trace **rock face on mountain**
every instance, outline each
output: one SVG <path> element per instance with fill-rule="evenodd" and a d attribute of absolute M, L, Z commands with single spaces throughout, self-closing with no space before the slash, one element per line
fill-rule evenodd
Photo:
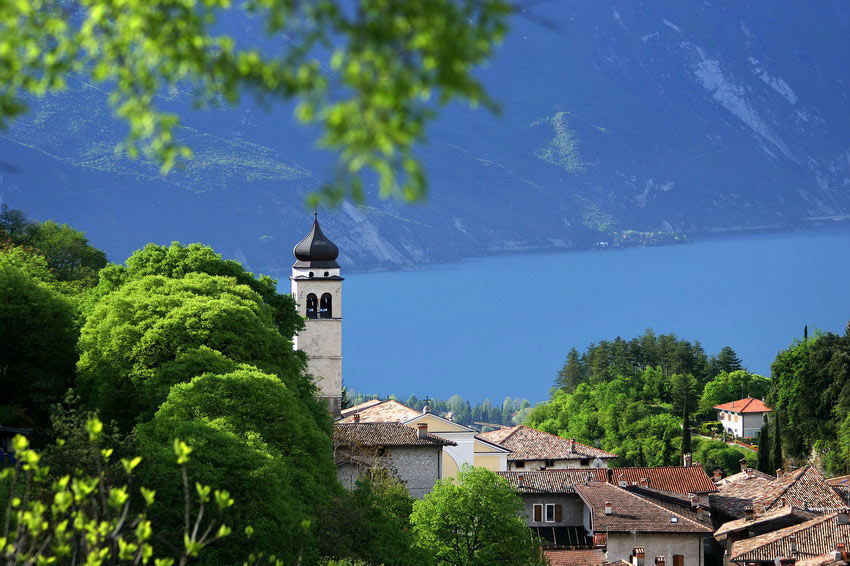
<path fill-rule="evenodd" d="M 816 2 L 584 2 L 568 0 L 540 4 L 514 16 L 511 35 L 481 76 L 504 110 L 498 117 L 460 107 L 448 107 L 420 151 L 430 177 L 430 203 L 413 206 L 371 200 L 365 208 L 348 205 L 322 215 L 322 224 L 341 249 L 340 262 L 348 269 L 392 268 L 493 253 L 683 242 L 688 235 L 753 230 L 789 230 L 819 221 L 850 216 L 850 6 L 839 0 Z M 291 262 L 290 249 L 310 221 L 302 197 L 326 179 L 334 157 L 313 149 L 315 133 L 292 122 L 290 108 L 263 109 L 249 102 L 236 109 L 187 113 L 182 132 L 197 156 L 186 168 L 162 178 L 154 165 L 121 157 L 113 150 L 124 134 L 123 125 L 112 120 L 100 88 L 78 83 L 67 93 L 31 102 L 31 111 L 0 137 L 0 200 L 40 218 L 54 218 L 79 226 L 117 262 L 148 241 L 203 241 L 259 271 L 283 275 Z M 181 109 L 187 105 L 178 93 L 164 103 Z"/>

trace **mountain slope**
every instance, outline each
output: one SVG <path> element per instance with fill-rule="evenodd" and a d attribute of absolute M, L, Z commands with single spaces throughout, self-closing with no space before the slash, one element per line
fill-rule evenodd
<path fill-rule="evenodd" d="M 544 3 L 514 17 L 512 32 L 493 63 L 479 73 L 503 108 L 500 117 L 451 106 L 431 129 L 421 152 L 429 173 L 431 196 L 428 206 L 407 206 L 372 200 L 366 208 L 347 205 L 324 215 L 323 224 L 343 251 L 342 261 L 354 268 L 400 267 L 477 255 L 535 249 L 579 249 L 591 246 L 675 242 L 674 234 L 700 234 L 755 229 L 792 230 L 820 218 L 850 215 L 850 8 L 843 2 L 802 3 L 780 0 L 772 3 L 588 2 L 569 1 Z M 233 110 L 188 112 L 182 132 L 197 154 L 187 168 L 162 179 L 152 165 L 119 157 L 113 149 L 125 130 L 110 117 L 102 90 L 79 83 L 68 93 L 32 102 L 32 111 L 0 136 L 0 199 L 39 218 L 51 217 L 76 224 L 118 262 L 147 241 L 201 240 L 261 271 L 283 275 L 291 263 L 291 248 L 310 224 L 302 196 L 328 178 L 333 157 L 313 149 L 315 133 L 294 123 L 286 106 L 268 112 L 249 102 Z M 187 104 L 177 94 L 165 103 L 183 110 Z"/>

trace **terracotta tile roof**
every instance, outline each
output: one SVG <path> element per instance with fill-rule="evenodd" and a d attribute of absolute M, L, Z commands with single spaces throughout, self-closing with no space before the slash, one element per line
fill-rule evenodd
<path fill-rule="evenodd" d="M 511 486 L 519 493 L 547 493 L 558 494 L 575 492 L 574 487 L 577 483 L 582 483 L 588 480 L 599 482 L 605 482 L 607 478 L 607 470 L 599 467 L 594 469 L 555 469 L 535 471 L 515 471 L 495 472 L 500 476 L 506 479 Z"/>
<path fill-rule="evenodd" d="M 512 451 L 507 460 L 571 460 L 587 458 L 614 459 L 616 455 L 594 447 L 588 446 L 571 439 L 566 439 L 525 426 L 521 425 L 493 431 L 477 435 L 482 439 L 502 446 Z"/>
<path fill-rule="evenodd" d="M 749 471 L 744 471 L 733 474 L 723 479 L 727 482 L 731 482 L 748 479 L 748 477 L 756 476 L 770 481 L 775 480 L 775 476 L 753 469 L 749 469 Z"/>
<path fill-rule="evenodd" d="M 354 414 L 359 415 L 360 422 L 404 422 L 422 414 L 394 400 L 389 400 L 376 403 L 368 402 L 362 404 L 348 409 L 342 413 L 342 418 L 336 422 L 346 423 L 350 423 L 354 422 Z M 357 409 L 362 406 L 363 408 Z"/>
<path fill-rule="evenodd" d="M 705 495 L 696 497 L 696 502 L 703 507 L 702 518 L 697 512 L 695 506 L 692 506 L 691 500 L 688 494 L 658 490 L 640 486 L 629 486 L 623 489 L 649 500 L 671 511 L 673 511 L 695 521 L 709 524 L 711 520 L 707 502 Z"/>
<path fill-rule="evenodd" d="M 757 513 L 788 505 L 807 511 L 825 512 L 842 508 L 846 505 L 842 499 L 829 485 L 817 469 L 808 465 L 775 479 L 765 479 L 772 476 L 751 474 L 748 479 L 745 474 L 736 474 L 718 484 L 718 493 L 710 498 L 711 507 L 730 517 L 743 517 L 746 508 L 751 505 Z"/>
<path fill-rule="evenodd" d="M 346 416 L 375 405 L 383 403 L 383 401 L 379 399 L 373 399 L 350 407 L 341 411 L 341 416 Z"/>
<path fill-rule="evenodd" d="M 732 546 L 729 559 L 736 562 L 753 561 L 773 561 L 776 556 L 791 557 L 795 555 L 791 543 L 796 542 L 796 556 L 802 559 L 811 558 L 828 553 L 835 548 L 836 543 L 850 541 L 850 524 L 839 524 L 838 513 L 831 513 L 797 525 L 736 542 Z"/>
<path fill-rule="evenodd" d="M 762 400 L 749 397 L 744 399 L 734 401 L 714 406 L 714 409 L 724 410 L 739 413 L 773 412 Z"/>
<path fill-rule="evenodd" d="M 575 490 L 592 512 L 592 524 L 594 532 L 626 532 L 657 533 L 696 533 L 705 534 L 713 532 L 711 528 L 690 519 L 616 486 L 601 482 L 590 482 L 575 485 Z M 612 502 L 612 515 L 605 515 L 605 501 Z"/>
<path fill-rule="evenodd" d="M 649 479 L 648 487 L 660 490 L 679 493 L 695 493 L 716 492 L 717 488 L 712 480 L 707 475 L 700 465 L 690 466 L 635 467 L 612 468 L 610 472 L 611 482 L 619 486 L 619 481 L 624 481 L 629 485 L 640 485 L 643 479 Z"/>
<path fill-rule="evenodd" d="M 335 423 L 334 428 L 334 446 L 363 446 L 367 447 L 388 446 L 455 446 L 456 443 L 434 435 L 429 434 L 423 439 L 418 438 L 418 431 L 408 426 L 398 423 L 384 423 L 362 422 L 360 423 Z"/>
<path fill-rule="evenodd" d="M 790 506 L 784 506 L 775 508 L 769 511 L 756 515 L 750 520 L 743 518 L 727 522 L 720 526 L 714 533 L 715 538 L 720 539 L 733 532 L 747 530 L 753 526 L 771 522 L 771 521 L 795 517 L 802 522 L 810 520 L 817 516 L 814 512 L 806 511 Z"/>
<path fill-rule="evenodd" d="M 544 555 L 548 561 L 550 566 L 600 566 L 606 562 L 606 557 L 604 552 L 600 550 L 545 550 Z"/>

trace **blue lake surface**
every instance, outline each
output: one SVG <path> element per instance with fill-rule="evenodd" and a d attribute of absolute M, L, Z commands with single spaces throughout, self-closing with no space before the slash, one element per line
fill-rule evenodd
<path fill-rule="evenodd" d="M 689 245 L 596 252 L 576 252 L 489 257 L 411 271 L 347 274 L 343 294 L 343 377 L 346 385 L 360 392 L 446 398 L 456 393 L 475 403 L 487 397 L 499 402 L 506 396 L 543 400 L 570 347 L 582 350 L 591 342 L 618 337 L 631 338 L 650 326 L 658 333 L 674 333 L 683 338 L 700 341 L 709 355 L 726 345 L 733 346 L 749 370 L 768 375 L 775 355 L 803 333 L 803 326 L 841 332 L 850 317 L 850 225 L 840 225 L 792 234 L 705 239 Z"/>

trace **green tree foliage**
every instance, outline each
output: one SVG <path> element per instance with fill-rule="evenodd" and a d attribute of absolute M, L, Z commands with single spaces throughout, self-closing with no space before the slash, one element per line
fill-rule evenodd
<path fill-rule="evenodd" d="M 689 374 L 695 377 L 699 383 L 703 383 L 710 375 L 708 360 L 702 347 L 698 341 L 692 342 L 678 338 L 675 334 L 656 335 L 650 328 L 641 335 L 628 341 L 618 337 L 612 341 L 605 340 L 590 344 L 582 355 L 574 347 L 569 353 L 566 361 L 555 381 L 556 388 L 564 388 L 568 392 L 581 381 L 588 380 L 592 382 L 607 381 L 619 376 L 637 376 L 649 368 L 658 368 L 665 379 L 674 374 Z"/>
<path fill-rule="evenodd" d="M 303 374 L 303 357 L 294 352 L 290 340 L 279 333 L 275 321 L 275 312 L 257 293 L 233 278 L 196 273 L 190 273 L 180 279 L 157 276 L 146 276 L 122 285 L 118 290 L 107 295 L 92 309 L 82 330 L 79 343 L 78 384 L 81 395 L 107 419 L 114 419 L 126 430 L 136 423 L 148 419 L 163 401 L 172 385 L 188 381 L 206 371 L 230 371 L 241 364 L 250 364 L 276 376 L 302 400 L 304 408 L 318 418 L 323 410 L 314 399 L 314 387 Z"/>
<path fill-rule="evenodd" d="M 705 384 L 699 402 L 699 408 L 702 415 L 706 418 L 716 416 L 716 411 L 712 408 L 716 405 L 740 399 L 747 396 L 758 398 L 765 398 L 771 386 L 771 379 L 742 370 L 736 370 L 728 373 L 724 371 L 716 375 L 712 380 Z"/>
<path fill-rule="evenodd" d="M 302 552 L 309 554 L 314 546 L 312 520 L 319 505 L 331 500 L 337 485 L 328 428 L 320 426 L 296 391 L 288 387 L 276 376 L 253 369 L 243 369 L 225 374 L 204 374 L 187 383 L 175 385 L 151 421 L 137 427 L 140 452 L 147 462 L 142 472 L 146 484 L 157 489 L 157 503 L 151 514 L 160 524 L 174 527 L 178 532 L 183 519 L 179 476 L 173 468 L 170 441 L 178 436 L 193 447 L 193 458 L 187 465 L 191 476 L 201 482 L 227 489 L 239 503 L 231 509 L 230 520 L 235 534 L 205 555 L 204 564 L 235 564 L 252 552 L 275 554 L 292 564 Z M 248 524 L 254 527 L 251 539 L 243 531 Z"/>
<path fill-rule="evenodd" d="M 576 348 L 571 348 L 567 356 L 564 366 L 559 370 L 558 375 L 555 381 L 555 387 L 556 387 L 568 393 L 574 391 L 577 386 L 586 379 L 585 368 L 579 353 Z"/>
<path fill-rule="evenodd" d="M 77 328 L 75 321 L 75 309 L 70 301 L 51 287 L 26 271 L 0 259 L 0 388 L 3 392 L 0 420 L 3 424 L 37 428 L 37 438 L 42 438 L 48 424 L 48 409 L 51 404 L 59 402 L 73 381 L 76 352 Z"/>
<path fill-rule="evenodd" d="M 827 473 L 845 473 L 850 467 L 850 461 L 841 447 L 843 426 L 850 413 L 850 332 L 840 334 L 815 332 L 805 340 L 795 342 L 787 349 L 779 353 L 772 366 L 773 386 L 768 397 L 768 402 L 775 411 L 774 417 L 779 424 L 777 431 L 781 437 L 778 441 L 784 450 L 784 456 L 792 458 L 807 458 L 814 449 L 822 459 Z M 773 455 L 775 464 L 783 458 L 781 453 Z"/>
<path fill-rule="evenodd" d="M 156 553 L 153 545 L 156 535 L 161 534 L 161 525 L 154 525 L 147 514 L 156 497 L 155 491 L 142 487 L 137 491 L 130 486 L 141 457 L 120 459 L 124 485 L 110 483 L 102 472 L 113 456 L 113 450 L 100 444 L 101 422 L 94 419 L 87 421 L 88 446 L 98 464 L 98 472 L 91 476 L 79 473 L 53 478 L 41 461 L 41 454 L 29 448 L 27 438 L 17 435 L 12 443 L 17 457 L 16 466 L 0 470 L 0 503 L 5 511 L 0 540 L 0 557 L 8 566 L 27 566 L 35 564 L 85 564 L 91 566 L 111 564 L 155 564 L 159 566 L 185 565 L 190 558 L 196 558 L 205 548 L 230 534 L 231 529 L 221 521 L 225 510 L 234 503 L 229 493 L 198 483 L 190 493 L 186 465 L 191 447 L 175 439 L 170 459 L 172 469 L 176 464 L 182 472 L 184 521 L 177 527 L 179 544 Z M 139 506 L 133 505 L 136 494 L 141 494 Z"/>
<path fill-rule="evenodd" d="M 741 467 L 740 460 L 745 459 L 747 467 L 756 467 L 756 455 L 751 451 L 729 445 L 721 441 L 698 438 L 694 438 L 693 462 L 700 462 L 705 470 L 709 473 L 716 469 L 722 469 L 726 475 L 734 474 L 740 471 Z"/>
<path fill-rule="evenodd" d="M 210 275 L 231 277 L 241 285 L 246 285 L 261 297 L 273 310 L 274 319 L 279 331 L 284 337 L 291 338 L 295 333 L 303 328 L 303 319 L 297 314 L 294 301 L 290 295 L 277 293 L 277 281 L 267 276 L 255 276 L 235 260 L 225 260 L 210 247 L 199 243 L 184 245 L 174 241 L 169 247 L 151 244 L 133 253 L 126 261 L 126 266 L 112 265 L 101 272 L 98 285 L 92 292 L 93 302 L 116 290 L 125 284 L 152 275 L 157 275 L 179 279 L 191 273 L 204 273 Z"/>
<path fill-rule="evenodd" d="M 83 233 L 65 224 L 58 224 L 52 221 L 40 222 L 27 219 L 25 214 L 19 210 L 10 209 L 4 204 L 0 210 L 0 234 L 6 234 L 14 245 L 26 248 L 45 258 L 47 266 L 59 281 L 80 281 L 87 285 L 94 283 L 98 271 L 108 263 L 104 252 L 90 245 Z"/>
<path fill-rule="evenodd" d="M 195 3 L 172 0 L 132 0 L 118 4 L 103 0 L 75 4 L 72 17 L 61 0 L 3 1 L 0 5 L 0 127 L 25 110 L 22 96 L 62 90 L 72 74 L 108 88 L 114 112 L 129 125 L 128 152 L 134 156 L 140 149 L 157 157 L 167 171 L 179 157 L 192 154 L 180 141 L 177 116 L 160 108 L 161 96 L 178 87 L 193 94 L 197 104 L 235 104 L 244 93 L 252 93 L 265 100 L 298 100 L 296 115 L 301 122 L 320 126 L 323 146 L 339 151 L 341 178 L 358 180 L 365 167 L 377 173 L 382 194 L 414 199 L 424 196 L 425 183 L 421 165 L 412 157 L 413 147 L 424 140 L 424 127 L 440 107 L 456 99 L 494 107 L 472 71 L 492 54 L 494 43 L 504 37 L 510 6 L 502 0 L 426 0 L 415 2 L 380 0 L 294 2 L 258 0 L 238 4 L 223 0 Z M 227 22 L 243 22 L 256 27 L 256 39 L 237 42 L 221 32 Z M 359 182 L 353 181 L 347 192 L 362 199 Z M 339 199 L 347 190 L 341 183 L 329 196 Z"/>
<path fill-rule="evenodd" d="M 773 475 L 776 469 L 772 468 L 773 461 L 771 457 L 772 453 L 771 437 L 769 431 L 769 423 L 765 423 L 761 429 L 758 438 L 758 447 L 759 449 L 757 463 L 757 469 L 762 472 Z"/>
<path fill-rule="evenodd" d="M 640 466 L 670 465 L 679 464 L 681 454 L 696 446 L 691 441 L 688 424 L 698 424 L 703 418 L 714 414 L 699 411 L 701 399 L 721 398 L 726 390 L 744 381 L 760 392 L 765 391 L 771 381 L 742 371 L 719 375 L 713 381 L 708 359 L 699 342 L 680 339 L 673 334 L 655 334 L 651 329 L 630 340 L 619 339 L 590 344 L 583 355 L 573 348 L 568 355 L 566 363 L 559 373 L 550 400 L 536 406 L 525 415 L 525 425 L 602 448 L 618 455 L 617 465 Z M 712 393 L 706 396 L 709 386 Z"/>
<path fill-rule="evenodd" d="M 736 352 L 729 346 L 725 346 L 718 352 L 717 356 L 712 356 L 709 362 L 712 369 L 712 373 L 730 373 L 745 369 L 743 366 L 741 361 Z"/>
<path fill-rule="evenodd" d="M 516 515 L 522 508 L 522 502 L 503 478 L 486 469 L 465 467 L 457 477 L 438 481 L 433 490 L 422 501 L 415 501 L 411 518 L 414 535 L 418 544 L 432 553 L 438 565 L 469 566 L 540 564 L 540 551 L 524 521 Z"/>
<path fill-rule="evenodd" d="M 338 495 L 333 506 L 324 510 L 317 519 L 318 537 L 320 545 L 320 552 L 324 557 L 338 560 L 353 559 L 368 564 L 389 566 L 426 565 L 431 563 L 429 552 L 415 545 L 410 525 L 410 518 L 414 501 L 404 484 L 384 470 L 379 469 L 359 480 L 352 492 L 346 491 Z"/>

